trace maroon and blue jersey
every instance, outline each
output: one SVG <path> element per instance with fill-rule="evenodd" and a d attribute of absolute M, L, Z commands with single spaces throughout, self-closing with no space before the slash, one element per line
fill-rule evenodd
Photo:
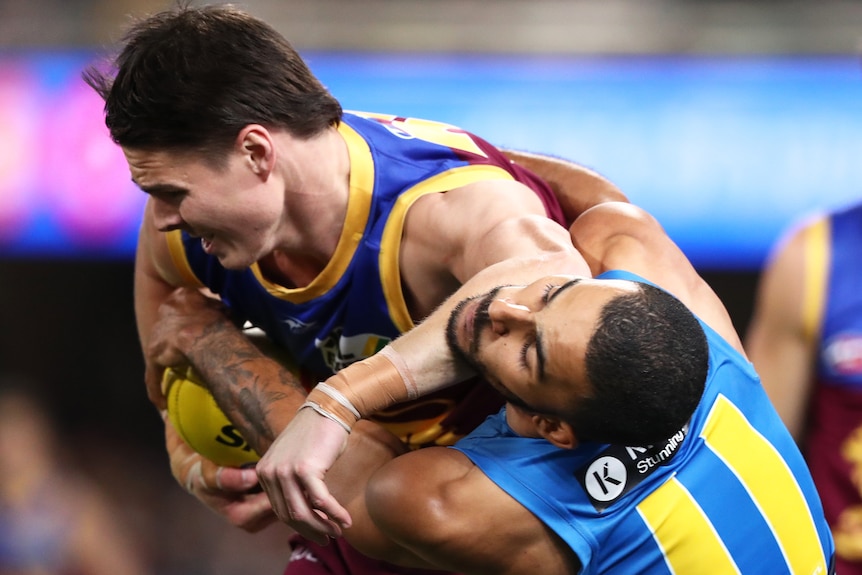
<path fill-rule="evenodd" d="M 173 261 L 188 281 L 202 285 L 219 295 L 237 317 L 263 330 L 275 343 L 287 350 L 312 385 L 351 363 L 371 355 L 414 324 L 403 294 L 398 260 L 406 211 L 423 195 L 448 191 L 482 180 L 517 180 L 532 188 L 544 203 L 548 217 L 566 226 L 559 203 L 548 186 L 530 172 L 510 162 L 495 146 L 454 126 L 418 119 L 354 112 L 345 114 L 338 128 L 347 145 L 350 159 L 349 198 L 346 219 L 334 254 L 324 270 L 307 285 L 299 287 L 280 286 L 265 278 L 257 264 L 240 271 L 223 269 L 216 257 L 205 254 L 198 239 L 176 230 L 167 234 Z M 474 380 L 380 413 L 376 419 L 411 444 L 451 443 L 503 404 L 500 398 L 489 386 Z"/>
<path fill-rule="evenodd" d="M 804 446 L 804 452 L 823 502 L 827 518 L 833 529 L 838 559 L 837 571 L 843 575 L 862 575 L 862 530 L 855 525 L 862 525 L 862 402 L 862 266 L 859 261 L 862 250 L 862 203 L 818 219 L 806 229 L 806 279 L 807 285 L 805 307 L 809 336 L 818 342 L 817 357 Z"/>

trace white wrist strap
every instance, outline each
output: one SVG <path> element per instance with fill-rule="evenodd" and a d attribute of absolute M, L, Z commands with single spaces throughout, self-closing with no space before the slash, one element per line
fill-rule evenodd
<path fill-rule="evenodd" d="M 334 414 L 325 409 L 315 402 L 307 401 L 300 406 L 299 410 L 306 408 L 310 408 L 320 415 L 338 424 L 349 434 L 351 433 L 351 429 L 349 425 Z"/>
<path fill-rule="evenodd" d="M 316 385 L 316 389 L 320 391 L 336 401 L 350 412 L 357 420 L 361 419 L 361 415 L 349 399 L 348 399 L 338 390 L 324 382 L 320 382 Z"/>

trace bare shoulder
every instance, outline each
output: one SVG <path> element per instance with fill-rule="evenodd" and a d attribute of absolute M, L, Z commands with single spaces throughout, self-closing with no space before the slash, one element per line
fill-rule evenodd
<path fill-rule="evenodd" d="M 569 221 L 573 221 L 591 206 L 610 201 L 628 201 L 627 196 L 612 182 L 594 170 L 572 161 L 550 155 L 511 150 L 502 151 L 512 161 L 536 174 L 549 184 Z"/>
<path fill-rule="evenodd" d="M 796 223 L 784 231 L 771 250 L 764 268 L 764 275 L 770 275 L 785 279 L 800 279 L 805 277 L 806 256 L 812 248 L 827 248 L 827 232 L 828 218 L 824 215 L 818 215 Z M 821 247 L 816 245 L 822 243 Z"/>
<path fill-rule="evenodd" d="M 522 183 L 511 180 L 497 179 L 477 181 L 443 193 L 428 194 L 418 199 L 408 213 L 408 219 L 405 225 L 422 230 L 449 230 L 461 235 L 465 233 L 474 233 L 477 228 L 492 227 L 501 221 L 530 214 L 544 216 L 545 212 L 543 205 L 536 193 Z M 470 223 L 469 227 L 463 224 Z"/>
<path fill-rule="evenodd" d="M 797 223 L 786 230 L 773 246 L 761 275 L 752 322 L 752 331 L 766 322 L 787 333 L 795 332 L 801 337 L 806 328 L 804 316 L 806 289 L 812 289 L 813 282 L 824 280 L 829 256 L 827 232 L 828 219 L 821 215 Z M 810 336 L 816 329 L 810 325 Z"/>
<path fill-rule="evenodd" d="M 494 573 L 516 575 L 540 572 L 550 574 L 574 572 L 577 562 L 572 552 L 531 513 L 497 486 L 462 453 L 454 449 L 435 447 L 418 450 L 397 458 L 385 466 L 372 478 L 367 493 L 369 508 L 376 524 L 394 539 L 444 568 L 466 573 Z"/>
<path fill-rule="evenodd" d="M 488 265 L 510 258 L 548 250 L 555 251 L 571 246 L 567 230 L 548 218 L 540 198 L 531 190 L 519 182 L 507 180 L 486 180 L 470 184 L 444 193 L 428 194 L 417 201 L 407 214 L 402 241 L 402 250 L 411 251 L 440 262 L 461 284 Z"/>
<path fill-rule="evenodd" d="M 624 269 L 652 280 L 651 275 L 661 276 L 664 267 L 676 268 L 687 261 L 657 220 L 642 208 L 626 202 L 607 202 L 594 207 L 584 213 L 570 229 L 573 242 L 585 257 L 595 275 L 610 269 Z"/>

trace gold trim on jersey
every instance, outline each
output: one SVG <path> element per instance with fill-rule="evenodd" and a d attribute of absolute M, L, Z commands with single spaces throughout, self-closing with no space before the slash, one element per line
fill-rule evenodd
<path fill-rule="evenodd" d="M 173 230 L 165 233 L 165 238 L 170 256 L 175 269 L 185 284 L 199 288 L 205 288 L 204 284 L 196 275 L 189 264 L 182 238 L 182 230 Z"/>
<path fill-rule="evenodd" d="M 379 262 L 383 292 L 393 321 L 400 331 L 405 332 L 412 328 L 414 324 L 407 307 L 402 288 L 399 264 L 399 255 L 404 222 L 408 210 L 418 198 L 426 194 L 444 192 L 482 180 L 514 180 L 510 173 L 497 166 L 478 164 L 457 167 L 440 173 L 417 184 L 403 193 L 396 201 L 387 220 L 381 239 L 380 258 Z"/>
<path fill-rule="evenodd" d="M 349 194 L 347 213 L 342 231 L 333 256 L 320 274 L 306 286 L 298 288 L 287 288 L 267 280 L 263 275 L 257 263 L 252 265 L 251 269 L 258 281 L 272 295 L 280 299 L 296 303 L 304 303 L 324 294 L 337 283 L 350 263 L 363 236 L 370 213 L 374 179 L 374 165 L 368 145 L 358 133 L 342 121 L 337 129 L 347 144 L 350 157 Z"/>
<path fill-rule="evenodd" d="M 819 338 L 826 299 L 826 294 L 831 254 L 831 245 L 829 240 L 831 233 L 831 220 L 827 217 L 823 217 L 814 222 L 803 231 L 804 237 L 804 277 L 802 305 L 802 317 L 803 335 L 806 341 L 813 342 Z"/>

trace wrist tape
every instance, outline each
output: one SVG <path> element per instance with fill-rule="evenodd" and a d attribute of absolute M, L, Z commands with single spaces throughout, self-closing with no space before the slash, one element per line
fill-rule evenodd
<path fill-rule="evenodd" d="M 318 384 L 309 394 L 305 403 L 299 408 L 310 407 L 321 415 L 334 421 L 343 427 L 349 433 L 352 427 L 357 421 L 393 404 L 418 397 L 418 389 L 406 363 L 400 355 L 388 345 L 375 355 L 350 365 L 325 381 Z"/>

